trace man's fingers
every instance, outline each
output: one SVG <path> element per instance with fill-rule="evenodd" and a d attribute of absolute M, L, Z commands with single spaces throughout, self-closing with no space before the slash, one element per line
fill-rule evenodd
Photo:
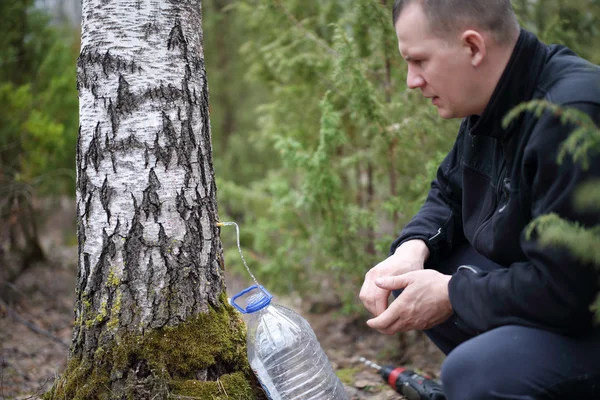
<path fill-rule="evenodd" d="M 360 300 L 362 301 L 366 309 L 373 314 L 375 314 L 376 305 L 375 298 L 372 294 L 373 290 L 373 286 L 375 288 L 377 287 L 371 283 L 370 284 L 366 281 L 363 285 L 359 295 Z"/>
<path fill-rule="evenodd" d="M 382 292 L 381 294 L 377 293 L 375 297 L 375 306 L 374 310 L 375 312 L 373 313 L 376 317 L 381 315 L 388 307 L 388 299 L 390 292 L 386 290 L 387 291 L 383 291 L 381 290 L 376 288 L 377 292 Z"/>
<path fill-rule="evenodd" d="M 401 275 L 386 277 L 380 277 L 375 280 L 375 284 L 380 288 L 389 291 L 399 289 L 403 289 L 409 284 L 410 280 L 410 273 Z"/>
<path fill-rule="evenodd" d="M 387 333 L 387 329 L 395 325 L 401 317 L 399 308 L 394 303 L 378 316 L 367 321 L 368 326 L 379 331 L 383 333 Z"/>
<path fill-rule="evenodd" d="M 370 282 L 366 281 L 359 294 L 359 297 L 363 303 L 366 309 L 370 312 L 375 316 L 379 315 L 387 309 L 388 305 L 388 298 L 390 293 L 388 290 L 384 290 L 376 286 L 372 280 Z"/>

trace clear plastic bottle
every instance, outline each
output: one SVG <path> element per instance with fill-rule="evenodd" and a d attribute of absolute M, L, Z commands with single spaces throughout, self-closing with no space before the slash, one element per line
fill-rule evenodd
<path fill-rule="evenodd" d="M 262 287 L 252 286 L 232 298 L 232 305 L 246 315 L 248 356 L 250 364 L 270 399 L 275 400 L 348 400 L 342 383 L 336 375 L 327 357 L 308 322 L 295 312 L 285 307 L 271 303 L 272 296 Z M 237 298 L 255 289 L 260 291 L 249 298 L 245 310 L 234 302 Z"/>

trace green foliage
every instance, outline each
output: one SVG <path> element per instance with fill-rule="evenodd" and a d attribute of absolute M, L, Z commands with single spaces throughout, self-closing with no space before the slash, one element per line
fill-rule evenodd
<path fill-rule="evenodd" d="M 571 48 L 581 56 L 597 64 L 600 63 L 600 49 L 597 45 L 600 35 L 600 0 L 570 0 L 569 2 L 558 0 L 531 1 L 527 0 L 514 0 L 512 3 L 522 25 L 527 29 L 535 33 L 545 42 L 563 44 Z"/>
<path fill-rule="evenodd" d="M 9 191 L 11 187 L 26 187 L 30 194 L 36 191 L 40 193 L 74 193 L 74 170 L 75 148 L 78 125 L 78 116 L 75 65 L 77 50 L 75 31 L 51 25 L 47 16 L 31 6 L 31 1 L 7 1 L 0 6 L 0 24 L 5 30 L 0 40 L 0 122 L 0 180 Z"/>
<path fill-rule="evenodd" d="M 242 243 L 250 266 L 261 280 L 275 291 L 306 290 L 319 282 L 346 299 L 344 306 L 349 312 L 357 304 L 355 292 L 366 270 L 385 256 L 391 240 L 424 200 L 424 187 L 428 185 L 436 169 L 422 162 L 448 152 L 458 124 L 441 120 L 418 94 L 409 93 L 405 86 L 406 68 L 397 52 L 394 33 L 390 21 L 390 9 L 373 0 L 362 0 L 352 4 L 340 1 L 309 3 L 297 1 L 239 1 L 228 12 L 244 16 L 241 30 L 248 36 L 240 48 L 246 71 L 247 84 L 267 91 L 256 111 L 256 126 L 242 139 L 250 146 L 267 150 L 265 154 L 248 161 L 243 168 L 257 172 L 248 180 L 228 178 L 217 170 L 221 219 L 234 218 L 241 223 Z M 234 235 L 222 234 L 227 243 L 226 262 L 238 270 L 242 263 L 235 254 Z M 223 160 L 226 156 L 215 149 L 215 158 Z"/>
<path fill-rule="evenodd" d="M 357 293 L 366 271 L 386 256 L 389 244 L 424 201 L 436 169 L 453 142 L 458 121 L 443 121 L 419 94 L 406 88 L 406 66 L 399 55 L 391 20 L 392 1 L 374 0 L 305 2 L 298 0 L 215 0 L 205 4 L 205 52 L 211 92 L 211 106 L 219 205 L 222 220 L 233 219 L 240 224 L 242 246 L 248 262 L 260 281 L 274 291 L 296 291 L 313 294 L 316 286 L 335 292 L 343 301 L 345 311 L 353 311 L 358 304 Z M 583 56 L 595 62 L 600 61 L 598 1 L 587 0 L 531 2 L 524 0 L 513 2 L 522 24 L 546 42 L 566 44 Z M 589 122 L 575 115 L 582 124 L 565 147 L 564 153 L 584 162 L 588 149 L 579 145 L 590 140 Z M 245 273 L 235 245 L 235 234 L 223 231 L 227 267 Z M 235 129 L 227 129 L 226 118 L 234 121 Z M 227 37 L 227 45 L 217 43 L 219 37 Z M 568 120 L 572 114 L 568 110 L 562 117 Z M 235 112 L 224 115 L 232 104 Z"/>
<path fill-rule="evenodd" d="M 593 228 L 586 228 L 577 223 L 564 220 L 556 214 L 553 213 L 536 218 L 527 228 L 526 234 L 528 238 L 536 231 L 539 235 L 539 241 L 542 246 L 564 246 L 568 248 L 576 258 L 587 264 L 592 264 L 600 266 L 600 249 L 597 244 L 600 237 L 600 225 Z"/>
<path fill-rule="evenodd" d="M 543 113 L 548 112 L 552 114 L 559 119 L 562 124 L 573 126 L 574 128 L 569 137 L 562 145 L 557 161 L 561 164 L 566 156 L 570 156 L 585 169 L 589 169 L 589 156 L 592 156 L 600 152 L 600 131 L 593 122 L 590 116 L 574 108 L 562 108 L 559 106 L 543 100 L 534 100 L 517 106 L 504 118 L 503 123 L 504 128 L 519 115 L 526 111 L 532 112 L 537 118 L 541 117 Z"/>
<path fill-rule="evenodd" d="M 569 136 L 562 145 L 558 156 L 557 163 L 561 164 L 568 155 L 584 169 L 589 169 L 589 157 L 600 153 L 600 128 L 596 126 L 588 115 L 575 109 L 562 107 L 542 100 L 535 100 L 521 104 L 513 109 L 503 120 L 503 125 L 506 126 L 524 112 L 531 112 L 537 118 L 548 112 L 558 118 L 562 124 L 574 127 Z M 600 225 L 585 227 L 578 223 L 565 220 L 556 214 L 552 213 L 537 218 L 528 225 L 525 236 L 530 239 L 535 231 L 537 239 L 542 246 L 561 246 L 567 248 L 581 263 L 593 265 L 600 271 Z M 580 185 L 576 192 L 573 202 L 578 209 L 598 213 L 600 209 L 600 181 L 594 180 Z M 600 323 L 600 294 L 592 307 Z"/>

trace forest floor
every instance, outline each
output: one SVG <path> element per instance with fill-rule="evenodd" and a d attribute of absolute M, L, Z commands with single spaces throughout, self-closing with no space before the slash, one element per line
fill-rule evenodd
<path fill-rule="evenodd" d="M 55 231 L 52 235 L 45 235 L 44 247 L 49 258 L 46 262 L 37 264 L 25 273 L 12 286 L 2 289 L 8 291 L 2 297 L 9 300 L 4 304 L 0 304 L 0 399 L 36 399 L 49 388 L 65 367 L 71 335 L 75 297 L 75 283 L 77 272 L 77 247 L 60 244 L 65 234 Z M 317 294 L 308 300 L 293 296 L 285 298 L 276 297 L 273 301 L 291 308 L 303 315 L 310 323 L 333 366 L 343 382 L 351 400 L 383 400 L 404 399 L 385 384 L 376 372 L 358 361 L 358 357 L 362 356 L 381 364 L 392 364 L 420 370 L 437 378 L 443 354 L 427 341 L 423 334 L 414 332 L 401 335 L 385 336 L 367 327 L 363 318 L 339 315 L 334 304 L 327 305 L 325 299 Z M 226 279 L 229 297 L 249 285 L 249 278 L 226 274 Z M 320 313 L 309 312 L 316 304 L 322 309 Z M 35 332 L 32 327 L 44 330 Z"/>

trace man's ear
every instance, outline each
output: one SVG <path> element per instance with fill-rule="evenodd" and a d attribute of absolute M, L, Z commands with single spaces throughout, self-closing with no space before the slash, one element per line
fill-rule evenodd
<path fill-rule="evenodd" d="M 463 45 L 468 52 L 471 59 L 471 63 L 473 67 L 478 67 L 483 61 L 486 55 L 487 51 L 486 47 L 486 43 L 482 35 L 478 32 L 474 30 L 466 30 L 461 36 L 461 41 Z"/>

